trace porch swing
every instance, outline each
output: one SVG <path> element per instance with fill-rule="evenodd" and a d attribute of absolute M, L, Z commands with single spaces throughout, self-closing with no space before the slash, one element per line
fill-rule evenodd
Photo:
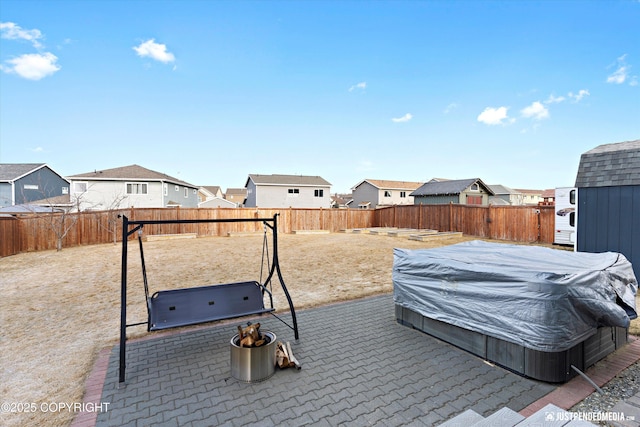
<path fill-rule="evenodd" d="M 146 324 L 148 331 L 156 331 L 252 315 L 271 314 L 294 331 L 295 340 L 299 339 L 297 323 L 294 306 L 281 274 L 278 257 L 277 240 L 277 213 L 271 218 L 230 219 L 178 220 L 148 220 L 130 221 L 126 216 L 122 216 L 123 222 L 121 289 L 120 363 L 119 376 L 119 383 L 125 382 L 126 358 L 126 328 Z M 171 224 L 220 223 L 225 222 L 263 222 L 264 232 L 260 276 L 259 281 L 247 281 L 158 291 L 150 295 L 143 249 L 142 232 L 144 225 Z M 148 316 L 147 321 L 127 325 L 126 312 L 128 238 L 137 231 L 141 261 L 145 298 Z M 292 326 L 274 313 L 272 290 L 272 280 L 277 276 L 288 302 L 292 320 Z M 273 260 L 269 259 L 267 231 L 272 230 Z M 267 274 L 262 281 L 266 258 Z M 269 305 L 265 307 L 265 295 L 268 296 Z"/>

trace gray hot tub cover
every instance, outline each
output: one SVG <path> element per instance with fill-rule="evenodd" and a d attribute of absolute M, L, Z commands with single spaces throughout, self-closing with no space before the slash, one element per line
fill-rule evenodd
<path fill-rule="evenodd" d="M 635 295 L 639 286 L 630 262 L 621 254 L 611 252 L 601 253 L 584 253 L 541 247 L 472 241 L 440 248 L 413 250 L 394 248 L 393 280 L 395 304 L 410 309 L 427 317 L 540 351 L 555 352 L 567 350 L 595 333 L 597 328 L 603 326 L 618 326 L 628 328 L 630 320 L 636 318 Z"/>

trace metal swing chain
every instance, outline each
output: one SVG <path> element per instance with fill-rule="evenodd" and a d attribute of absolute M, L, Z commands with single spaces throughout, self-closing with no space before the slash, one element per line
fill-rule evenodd
<path fill-rule="evenodd" d="M 265 254 L 266 254 L 267 264 L 267 273 L 269 273 L 271 268 L 270 262 L 268 245 L 267 236 L 267 227 L 266 223 L 263 223 L 264 234 L 263 235 L 263 243 L 261 263 L 260 276 L 260 283 L 262 284 L 264 265 Z M 271 279 L 269 282 L 269 290 L 272 291 Z"/>

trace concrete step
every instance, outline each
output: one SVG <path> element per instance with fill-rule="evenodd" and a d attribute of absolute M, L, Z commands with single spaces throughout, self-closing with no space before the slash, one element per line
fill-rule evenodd
<path fill-rule="evenodd" d="M 491 427 L 495 426 L 508 427 L 512 427 L 518 425 L 521 421 L 526 420 L 524 416 L 506 407 L 504 407 L 487 417 L 471 425 L 477 427 Z"/>
<path fill-rule="evenodd" d="M 471 426 L 477 422 L 485 419 L 481 415 L 474 411 L 469 409 L 440 425 L 440 427 L 467 427 Z"/>

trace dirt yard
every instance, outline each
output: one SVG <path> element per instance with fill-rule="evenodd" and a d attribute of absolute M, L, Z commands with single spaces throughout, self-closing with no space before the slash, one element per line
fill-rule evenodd
<path fill-rule="evenodd" d="M 21 409 L 23 413 L 7 413 L 4 405 L 0 425 L 68 425 L 75 414 L 65 411 L 44 412 L 40 410 L 42 403 L 58 402 L 71 403 L 82 402 L 85 381 L 100 350 L 119 342 L 121 246 L 108 244 L 88 247 L 68 248 L 60 252 L 51 251 L 22 254 L 0 259 L 0 283 L 2 291 L 0 306 L 0 323 L 2 327 L 0 361 L 0 402 Z M 413 249 L 434 247 L 471 240 L 471 237 L 459 237 L 429 242 L 410 241 L 406 238 L 364 234 L 334 233 L 311 235 L 279 235 L 279 248 L 281 271 L 297 310 L 392 291 L 391 273 L 394 247 Z M 144 246 L 150 291 L 260 279 L 262 235 L 247 236 L 149 241 Z M 133 242 L 129 247 L 129 323 L 146 320 L 146 310 L 137 243 Z M 285 312 L 288 308 L 282 291 L 274 286 L 275 309 Z M 129 338 L 147 334 L 145 326 L 128 329 Z M 640 332 L 639 324 L 634 322 L 635 334 Z"/>

